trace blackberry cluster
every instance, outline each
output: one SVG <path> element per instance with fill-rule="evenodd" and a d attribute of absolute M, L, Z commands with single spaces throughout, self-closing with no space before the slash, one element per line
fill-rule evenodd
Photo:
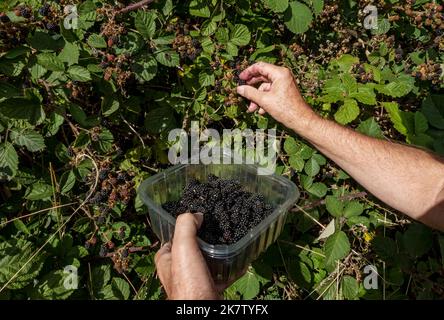
<path fill-rule="evenodd" d="M 134 183 L 131 175 L 126 172 L 121 172 L 117 173 L 112 171 L 110 167 L 104 166 L 98 172 L 100 189 L 88 200 L 90 204 L 99 206 L 100 215 L 97 221 L 98 224 L 103 224 L 106 219 L 106 215 L 112 207 L 114 207 L 117 202 L 120 201 L 126 205 L 130 203 L 131 199 L 135 196 Z M 94 173 L 90 178 L 90 180 L 94 177 Z"/>
<path fill-rule="evenodd" d="M 173 49 L 177 51 L 183 61 L 194 61 L 197 57 L 202 51 L 202 47 L 198 40 L 194 39 L 190 35 L 178 34 L 172 44 Z"/>
<path fill-rule="evenodd" d="M 437 64 L 430 62 L 419 65 L 417 69 L 412 75 L 419 79 L 423 81 L 430 81 L 434 84 L 438 84 L 443 82 L 442 81 L 441 79 L 443 74 L 443 71 L 440 64 Z"/>
<path fill-rule="evenodd" d="M 204 220 L 198 234 L 200 238 L 210 244 L 232 244 L 238 241 L 257 225 L 266 217 L 272 213 L 273 207 L 265 201 L 263 195 L 249 192 L 244 190 L 238 180 L 230 179 L 221 179 L 214 175 L 209 175 L 206 182 L 201 182 L 196 179 L 191 180 L 184 189 L 181 199 L 177 201 L 169 202 L 164 203 L 162 207 L 176 218 L 183 213 L 189 212 L 193 213 L 200 212 L 204 214 Z"/>

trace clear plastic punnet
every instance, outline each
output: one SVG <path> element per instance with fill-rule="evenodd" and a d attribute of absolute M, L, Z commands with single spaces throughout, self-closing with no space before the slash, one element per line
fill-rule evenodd
<path fill-rule="evenodd" d="M 182 191 L 191 179 L 196 178 L 204 182 L 209 174 L 213 174 L 223 179 L 238 179 L 245 190 L 256 193 L 261 193 L 267 202 L 273 205 L 274 211 L 236 243 L 229 245 L 211 245 L 199 239 L 200 247 L 207 261 L 208 266 L 216 283 L 227 283 L 235 279 L 243 273 L 252 261 L 258 257 L 271 244 L 277 239 L 283 228 L 289 208 L 299 199 L 299 192 L 294 183 L 284 177 L 273 174 L 269 175 L 262 175 L 258 174 L 260 166 L 252 164 L 228 164 L 233 157 L 222 151 L 220 164 L 182 164 L 176 165 L 145 180 L 139 187 L 139 195 L 148 208 L 152 228 L 162 243 L 172 240 L 175 224 L 175 218 L 162 208 L 162 204 L 168 201 L 176 201 L 181 197 Z"/>

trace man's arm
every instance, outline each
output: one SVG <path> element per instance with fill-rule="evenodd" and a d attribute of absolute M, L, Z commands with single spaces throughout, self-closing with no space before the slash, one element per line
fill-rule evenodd
<path fill-rule="evenodd" d="M 238 87 L 238 93 L 252 101 L 249 108 L 250 113 L 259 108 L 260 114 L 266 112 L 307 140 L 323 153 L 346 171 L 365 188 L 381 200 L 396 209 L 435 228 L 444 230 L 444 161 L 425 151 L 416 148 L 368 137 L 331 121 L 326 120 L 316 115 L 303 99 L 298 90 L 293 76 L 288 69 L 264 63 L 258 63 L 248 68 L 240 75 L 241 79 L 246 80 L 248 85 Z M 264 83 L 257 89 L 251 86 L 260 82 Z"/>

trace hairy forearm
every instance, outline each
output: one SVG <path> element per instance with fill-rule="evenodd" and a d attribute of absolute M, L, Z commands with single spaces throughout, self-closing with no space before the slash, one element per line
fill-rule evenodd
<path fill-rule="evenodd" d="M 444 162 L 428 152 L 415 148 L 366 136 L 332 122 L 313 115 L 307 123 L 298 125 L 294 124 L 291 128 L 307 140 L 346 171 L 359 183 L 378 198 L 392 207 L 412 217 L 438 229 L 444 230 Z"/>

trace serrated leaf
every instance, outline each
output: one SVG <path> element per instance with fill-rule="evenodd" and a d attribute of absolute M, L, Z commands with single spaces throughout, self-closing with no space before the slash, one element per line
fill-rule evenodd
<path fill-rule="evenodd" d="M 91 81 L 91 75 L 89 71 L 85 68 L 77 65 L 75 66 L 71 66 L 68 70 L 68 74 L 69 76 L 72 80 L 82 82 Z"/>
<path fill-rule="evenodd" d="M 288 0 L 263 0 L 264 5 L 271 10 L 276 13 L 281 13 L 285 11 L 288 8 L 289 2 Z"/>
<path fill-rule="evenodd" d="M 44 256 L 40 254 L 36 256 L 31 260 L 30 259 L 35 251 L 35 248 L 31 242 L 19 239 L 8 240 L 0 242 L 0 287 L 4 285 L 14 277 L 14 278 L 7 286 L 8 289 L 21 289 L 30 283 L 36 277 L 37 277 L 44 263 Z"/>
<path fill-rule="evenodd" d="M 373 117 L 370 117 L 370 118 L 360 123 L 357 129 L 360 132 L 368 136 L 381 139 L 384 137 L 381 129 L 379 125 Z"/>
<path fill-rule="evenodd" d="M 36 124 L 44 119 L 45 115 L 41 106 L 37 101 L 24 98 L 11 98 L 0 102 L 0 113 L 4 115 L 5 117 L 13 119 L 21 119 L 29 121 L 32 124 Z"/>
<path fill-rule="evenodd" d="M 342 231 L 338 231 L 329 237 L 326 241 L 324 245 L 325 260 L 325 264 L 328 268 L 332 269 L 336 267 L 336 262 L 341 259 L 347 256 L 350 251 L 350 243 L 348 238 L 346 234 Z"/>
<path fill-rule="evenodd" d="M 307 191 L 312 194 L 319 198 L 321 198 L 325 196 L 328 190 L 328 188 L 324 183 L 320 182 L 315 182 L 317 183 L 313 183 L 309 188 L 306 188 Z"/>
<path fill-rule="evenodd" d="M 67 193 L 74 187 L 76 179 L 75 175 L 72 169 L 71 171 L 64 172 L 61 177 L 60 180 L 60 191 L 62 194 L 66 194 Z"/>
<path fill-rule="evenodd" d="M 53 189 L 51 185 L 41 182 L 37 182 L 28 187 L 28 189 L 26 190 L 24 198 L 28 200 L 33 200 L 31 201 L 46 199 L 52 196 L 53 194 Z"/>
<path fill-rule="evenodd" d="M 318 163 L 314 157 L 312 157 L 305 163 L 304 170 L 306 174 L 312 177 L 317 175 L 319 173 L 320 169 L 320 167 Z"/>
<path fill-rule="evenodd" d="M 243 46 L 247 45 L 250 41 L 251 37 L 250 31 L 249 31 L 248 27 L 242 24 L 236 24 L 231 32 L 230 37 L 230 42 L 236 45 L 237 46 Z"/>
<path fill-rule="evenodd" d="M 155 24 L 156 15 L 152 12 L 141 11 L 139 10 L 136 15 L 135 20 L 135 26 L 136 28 L 145 38 L 150 39 L 154 36 L 156 29 L 156 22 Z"/>
<path fill-rule="evenodd" d="M 360 110 L 356 101 L 357 100 L 351 99 L 346 99 L 343 104 L 338 110 L 335 114 L 334 117 L 337 122 L 344 125 L 349 123 L 353 121 L 359 116 Z"/>
<path fill-rule="evenodd" d="M 52 71 L 64 71 L 65 69 L 63 62 L 53 53 L 42 53 L 38 55 L 37 56 L 37 63 L 44 67 L 46 69 Z"/>
<path fill-rule="evenodd" d="M 294 169 L 299 172 L 301 172 L 304 168 L 304 160 L 300 157 L 296 155 L 292 155 L 291 157 L 290 155 L 288 162 L 289 160 L 289 165 Z"/>
<path fill-rule="evenodd" d="M 8 142 L 5 142 L 0 144 L 0 168 L 10 169 L 8 170 L 10 176 L 14 176 L 16 173 L 18 169 L 18 156 L 12 144 Z"/>
<path fill-rule="evenodd" d="M 143 61 L 140 61 L 132 66 L 133 70 L 135 73 L 137 79 L 142 82 L 149 81 L 153 79 L 156 76 L 157 72 L 157 62 L 153 56 L 145 58 L 144 57 Z"/>
<path fill-rule="evenodd" d="M 34 152 L 42 150 L 45 148 L 45 145 L 43 136 L 39 133 L 35 131 L 27 129 L 28 130 L 20 131 L 16 131 L 18 130 L 11 131 L 11 139 L 12 137 L 14 143 L 20 146 L 25 146 L 30 152 Z"/>
<path fill-rule="evenodd" d="M 180 59 L 179 55 L 175 52 L 171 51 L 162 51 L 155 54 L 155 57 L 158 62 L 168 67 L 175 67 L 179 65 L 180 63 Z"/>
<path fill-rule="evenodd" d="M 418 223 L 414 223 L 409 226 L 407 230 L 404 234 L 402 238 L 405 249 L 409 255 L 415 258 L 419 257 L 427 253 L 431 249 L 433 242 L 433 235 L 431 230 L 427 227 Z"/>
<path fill-rule="evenodd" d="M 375 94 L 373 89 L 368 87 L 359 87 L 357 92 L 351 93 L 350 97 L 355 99 L 362 103 L 369 105 L 376 105 L 377 101 L 376 100 L 376 94 Z"/>
<path fill-rule="evenodd" d="M 129 298 L 130 292 L 130 287 L 128 283 L 128 282 L 121 278 L 117 278 L 115 276 L 112 280 L 111 284 L 112 290 L 113 293 L 115 298 L 119 300 L 126 300 Z"/>
<path fill-rule="evenodd" d="M 430 95 L 423 101 L 421 110 L 426 117 L 430 124 L 434 127 L 440 129 L 444 129 L 444 95 Z"/>
<path fill-rule="evenodd" d="M 205 18 L 209 18 L 211 14 L 210 10 L 208 6 L 208 2 L 203 0 L 192 0 L 189 5 L 189 10 L 190 14 L 196 16 Z"/>
<path fill-rule="evenodd" d="M 332 216 L 337 217 L 337 218 L 342 216 L 344 207 L 343 202 L 336 198 L 338 197 L 331 196 L 327 196 L 325 200 L 326 200 L 326 207 L 328 211 Z"/>
<path fill-rule="evenodd" d="M 289 6 L 284 14 L 284 22 L 287 28 L 292 32 L 296 34 L 300 34 L 305 32 L 308 30 L 313 18 L 311 10 L 304 4 L 298 1 L 290 2 Z"/>
<path fill-rule="evenodd" d="M 345 204 L 344 211 L 343 213 L 344 217 L 348 218 L 361 215 L 363 213 L 364 207 L 362 204 L 357 201 L 351 201 Z"/>
<path fill-rule="evenodd" d="M 107 48 L 107 44 L 104 38 L 101 36 L 97 34 L 92 34 L 88 37 L 87 42 L 90 46 L 91 46 L 95 48 Z"/>
<path fill-rule="evenodd" d="M 80 54 L 79 49 L 79 47 L 75 44 L 68 42 L 67 41 L 62 51 L 59 55 L 58 58 L 63 62 L 65 62 L 70 66 L 78 63 Z"/>
<path fill-rule="evenodd" d="M 239 279 L 232 285 L 236 290 L 238 293 L 242 294 L 243 298 L 248 300 L 253 298 L 256 297 L 259 292 L 260 287 L 260 283 L 255 273 L 250 270 L 245 273 L 246 274 Z"/>
<path fill-rule="evenodd" d="M 358 283 L 356 279 L 348 275 L 346 275 L 342 278 L 341 283 L 341 288 L 342 294 L 344 298 L 350 300 L 354 300 L 358 298 L 359 288 L 359 287 Z"/>

